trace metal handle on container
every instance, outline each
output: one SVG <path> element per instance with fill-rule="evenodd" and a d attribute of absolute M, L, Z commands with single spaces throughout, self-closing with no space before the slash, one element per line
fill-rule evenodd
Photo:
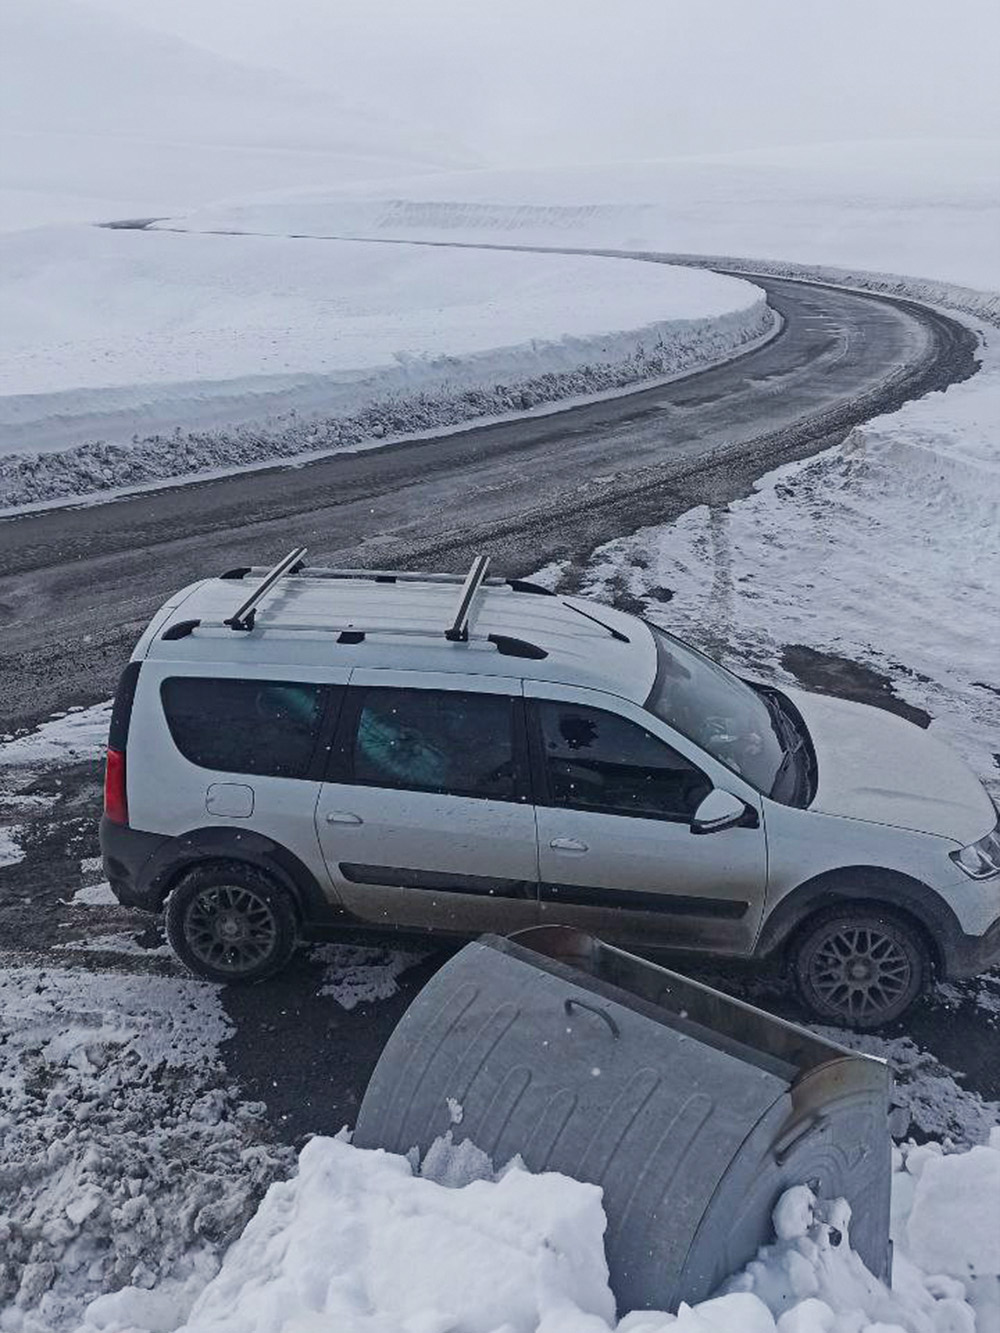
<path fill-rule="evenodd" d="M 598 1006 L 573 998 L 566 998 L 564 1002 L 564 1010 L 568 1016 L 572 1016 L 572 1009 L 577 1008 L 587 1010 L 602 1019 L 607 1025 L 613 1037 L 617 1039 L 620 1035 L 619 1029 L 613 1018 L 603 1009 Z"/>
<path fill-rule="evenodd" d="M 822 1128 L 826 1122 L 827 1117 L 821 1113 L 814 1113 L 803 1126 L 796 1128 L 777 1143 L 773 1149 L 773 1155 L 776 1165 L 782 1167 L 794 1150 L 806 1139 Z"/>

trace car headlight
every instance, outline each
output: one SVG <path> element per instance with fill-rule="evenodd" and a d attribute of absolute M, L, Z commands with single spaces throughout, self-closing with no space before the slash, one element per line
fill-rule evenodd
<path fill-rule="evenodd" d="M 985 879 L 1000 872 L 1000 823 L 994 829 L 976 842 L 950 854 L 951 858 L 966 874 L 975 879 Z"/>

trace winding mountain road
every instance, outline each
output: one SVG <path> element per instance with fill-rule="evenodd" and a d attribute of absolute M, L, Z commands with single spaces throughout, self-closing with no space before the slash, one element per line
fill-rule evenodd
<path fill-rule="evenodd" d="M 768 344 L 715 368 L 610 400 L 323 460 L 162 489 L 100 505 L 44 511 L 0 521 L 0 716 L 6 729 L 35 723 L 56 709 L 106 698 L 148 616 L 169 591 L 205 574 L 239 564 L 268 563 L 295 544 L 306 544 L 312 561 L 349 565 L 461 568 L 475 550 L 488 550 L 506 574 L 526 574 L 553 559 L 584 559 L 599 543 L 702 503 L 721 503 L 745 493 L 754 479 L 777 464 L 835 443 L 862 420 L 974 374 L 976 339 L 966 327 L 917 303 L 774 277 L 752 277 L 784 320 L 781 333 Z M 636 255 L 639 260 L 669 263 L 669 256 Z"/>
<path fill-rule="evenodd" d="M 0 522 L 0 731 L 37 722 L 56 709 L 105 699 L 150 613 L 169 591 L 198 576 L 244 563 L 264 563 L 305 542 L 313 560 L 346 564 L 463 567 L 474 550 L 487 550 L 508 574 L 526 574 L 555 558 L 585 559 L 598 543 L 703 503 L 723 503 L 747 492 L 754 479 L 777 464 L 836 443 L 862 420 L 975 373 L 976 339 L 966 327 L 915 303 L 803 282 L 755 277 L 784 323 L 772 342 L 722 366 L 608 401 L 310 463 L 163 489 L 106 504 L 54 510 Z M 222 1057 L 244 1095 L 266 1102 L 269 1133 L 296 1146 L 311 1132 L 332 1133 L 354 1120 L 360 1096 L 385 1040 L 409 1001 L 441 960 L 432 954 L 401 978 L 399 994 L 346 1011 L 325 989 L 323 952 L 303 950 L 293 968 L 264 987 L 227 987 L 222 998 L 234 1030 Z M 47 969 L 174 976 L 177 972 L 149 918 L 116 906 L 75 907 L 71 898 L 84 870 L 94 876 L 101 765 L 91 760 L 41 771 L 10 771 L 7 784 L 25 859 L 0 871 L 0 959 Z M 995 986 L 985 981 L 981 998 L 956 986 L 933 994 L 889 1035 L 913 1039 L 887 1047 L 895 1059 L 916 1060 L 915 1077 L 937 1079 L 933 1057 L 965 1071 L 962 1114 L 987 1116 L 975 1093 L 997 1099 Z M 722 975 L 714 980 L 797 1020 L 804 1017 L 782 978 L 761 979 Z"/>

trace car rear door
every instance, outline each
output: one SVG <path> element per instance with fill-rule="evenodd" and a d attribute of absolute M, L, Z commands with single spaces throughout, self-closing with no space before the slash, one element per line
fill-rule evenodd
<path fill-rule="evenodd" d="M 766 847 L 760 797 L 746 784 L 638 706 L 599 692 L 525 681 L 525 689 L 537 807 L 541 922 L 574 926 L 628 943 L 741 953 L 752 949 L 762 915 L 766 882 Z M 715 785 L 740 797 L 751 808 L 745 825 L 699 835 L 692 831 L 693 810 Z"/>
<path fill-rule="evenodd" d="M 129 814 L 134 827 L 179 838 L 224 829 L 231 836 L 231 853 L 238 857 L 244 831 L 264 836 L 293 854 L 314 875 L 322 878 L 323 866 L 316 841 L 315 812 L 325 765 L 324 737 L 335 723 L 348 671 L 299 671 L 290 679 L 285 667 L 249 663 L 234 669 L 232 663 L 144 661 L 129 730 Z"/>
<path fill-rule="evenodd" d="M 358 670 L 353 673 L 329 770 L 317 807 L 317 833 L 331 881 L 344 906 L 355 917 L 371 924 L 468 934 L 488 930 L 504 931 L 536 924 L 538 867 L 534 809 L 530 800 L 521 681 L 514 679 L 383 670 Z"/>

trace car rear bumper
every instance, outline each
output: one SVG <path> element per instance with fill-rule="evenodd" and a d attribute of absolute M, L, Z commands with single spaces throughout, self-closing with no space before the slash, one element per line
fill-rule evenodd
<path fill-rule="evenodd" d="M 163 888 L 151 872 L 156 854 L 164 845 L 173 840 L 163 835 L 136 830 L 113 822 L 103 815 L 100 824 L 100 842 L 104 871 L 113 892 L 122 905 L 154 912 L 159 911 L 163 897 Z"/>

